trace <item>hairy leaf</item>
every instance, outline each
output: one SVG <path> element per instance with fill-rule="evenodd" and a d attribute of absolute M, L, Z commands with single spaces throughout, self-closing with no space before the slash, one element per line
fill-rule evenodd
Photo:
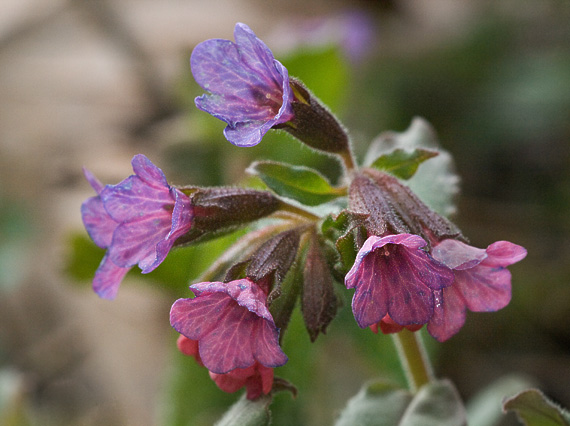
<path fill-rule="evenodd" d="M 328 202 L 345 194 L 345 189 L 333 187 L 324 176 L 315 170 L 304 166 L 295 166 L 283 163 L 268 161 L 255 162 L 247 169 L 248 173 L 259 176 L 267 186 L 279 195 L 296 200 L 306 205 L 314 206 Z"/>

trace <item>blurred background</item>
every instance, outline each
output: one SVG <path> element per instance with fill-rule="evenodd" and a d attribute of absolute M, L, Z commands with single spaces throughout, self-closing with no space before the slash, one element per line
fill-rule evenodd
<path fill-rule="evenodd" d="M 244 181 L 244 169 L 253 159 L 270 158 L 316 166 L 334 181 L 339 169 L 332 159 L 312 153 L 283 135 L 270 133 L 257 148 L 238 149 L 222 138 L 223 123 L 194 108 L 193 98 L 203 92 L 193 81 L 188 63 L 192 47 L 207 38 L 233 38 L 233 27 L 238 20 L 248 24 L 289 70 L 331 107 L 349 129 L 360 159 L 373 137 L 386 130 L 405 131 L 414 116 L 422 116 L 434 125 L 443 147 L 454 154 L 462 188 L 454 219 L 475 246 L 482 247 L 503 238 L 527 247 L 529 257 L 513 267 L 513 302 L 497 314 L 469 314 L 463 331 L 442 345 L 426 339 L 439 376 L 452 378 L 464 400 L 472 401 L 494 383 L 497 401 L 526 384 L 536 385 L 561 404 L 570 405 L 570 92 L 570 2 L 563 0 L 449 0 L 413 1 L 267 0 L 2 0 L 0 7 L 0 425 L 211 425 L 238 396 L 219 391 L 203 370 L 175 350 L 176 333 L 169 327 L 168 311 L 175 298 L 190 296 L 186 286 L 231 239 L 176 251 L 156 271 L 144 277 L 136 271 L 127 277 L 115 302 L 101 300 L 90 290 L 90 281 L 103 253 L 89 241 L 81 224 L 80 205 L 93 192 L 81 174 L 85 165 L 105 183 L 117 183 L 131 173 L 130 158 L 142 152 L 163 170 L 172 184 L 234 184 Z M 299 387 L 296 401 L 288 393 L 277 394 L 274 404 L 274 425 L 328 425 L 365 380 L 375 376 L 404 383 L 390 338 L 358 329 L 349 309 L 350 299 L 346 294 L 345 306 L 326 334 L 311 345 L 299 317 L 295 317 L 284 342 L 290 362 L 275 372 Z M 500 419 L 500 425 L 517 424 L 511 414 Z"/>

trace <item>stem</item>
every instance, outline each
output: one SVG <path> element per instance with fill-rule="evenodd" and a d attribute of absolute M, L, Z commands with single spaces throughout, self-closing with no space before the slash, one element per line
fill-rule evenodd
<path fill-rule="evenodd" d="M 347 151 L 340 153 L 339 154 L 341 158 L 343 164 L 347 172 L 348 173 L 352 172 L 351 171 L 356 169 L 356 163 L 353 156 L 352 151 L 349 146 Z"/>
<path fill-rule="evenodd" d="M 297 206 L 290 204 L 283 200 L 280 200 L 280 204 L 279 211 L 284 212 L 291 213 L 295 215 L 300 216 L 311 221 L 317 221 L 321 219 L 320 217 L 312 213 Z M 274 215 L 279 213 L 278 210 Z"/>
<path fill-rule="evenodd" d="M 407 379 L 410 390 L 414 393 L 421 387 L 434 379 L 433 369 L 428 358 L 420 335 L 404 328 L 401 332 L 393 334 L 394 342 Z"/>

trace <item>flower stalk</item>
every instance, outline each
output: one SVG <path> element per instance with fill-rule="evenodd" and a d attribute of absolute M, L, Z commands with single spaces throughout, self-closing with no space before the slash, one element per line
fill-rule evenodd
<path fill-rule="evenodd" d="M 392 334 L 393 338 L 408 384 L 410 391 L 415 394 L 420 388 L 434 379 L 433 368 L 428 357 L 420 335 L 403 328 L 402 332 Z"/>

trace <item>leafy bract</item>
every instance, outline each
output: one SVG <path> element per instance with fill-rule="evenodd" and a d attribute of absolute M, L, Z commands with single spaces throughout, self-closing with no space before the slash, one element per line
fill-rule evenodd
<path fill-rule="evenodd" d="M 506 411 L 514 411 L 523 425 L 528 426 L 570 426 L 570 414 L 566 411 L 552 402 L 541 392 L 535 389 L 529 389 L 503 401 L 503 409 Z"/>
<path fill-rule="evenodd" d="M 406 183 L 422 201 L 438 213 L 447 216 L 455 213 L 456 209 L 454 202 L 454 197 L 459 191 L 459 178 L 455 172 L 454 162 L 450 153 L 440 148 L 436 135 L 430 124 L 424 119 L 415 117 L 408 129 L 401 133 L 393 132 L 385 132 L 379 135 L 372 143 L 364 161 L 365 166 L 372 167 L 378 161 L 382 163 L 388 160 L 381 160 L 383 156 L 404 156 L 397 151 L 402 150 L 412 157 L 417 156 L 416 164 L 417 170 Z M 417 161 L 422 157 L 421 150 L 439 153 L 435 158 L 423 158 L 424 163 Z M 391 171 L 398 177 L 402 177 Z"/>
<path fill-rule="evenodd" d="M 421 148 L 417 148 L 412 150 L 398 148 L 386 154 L 381 154 L 371 165 L 371 167 L 387 172 L 402 179 L 410 179 L 416 172 L 420 164 L 429 159 L 438 155 L 438 152 Z"/>

